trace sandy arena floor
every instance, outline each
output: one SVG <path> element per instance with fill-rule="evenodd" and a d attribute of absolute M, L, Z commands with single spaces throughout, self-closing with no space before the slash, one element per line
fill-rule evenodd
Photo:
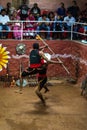
<path fill-rule="evenodd" d="M 42 92 L 46 98 L 49 98 L 46 101 L 46 106 L 43 106 L 39 99 L 36 95 L 34 91 L 35 89 L 35 87 L 25 87 L 22 92 L 22 94 L 21 94 L 15 91 L 20 89 L 18 87 L 12 88 L 4 88 L 2 87 L 2 83 L 0 83 L 0 130 L 86 130 L 87 128 L 87 100 L 81 96 L 80 95 L 80 91 L 81 93 L 80 87 L 77 85 L 73 85 L 68 83 L 61 79 L 56 82 L 54 81 L 49 81 L 54 85 L 50 86 L 49 85 L 50 92 L 44 94 L 42 90 Z"/>

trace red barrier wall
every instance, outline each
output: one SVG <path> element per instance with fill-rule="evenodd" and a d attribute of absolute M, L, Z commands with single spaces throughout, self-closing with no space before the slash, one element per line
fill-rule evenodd
<path fill-rule="evenodd" d="M 70 72 L 71 76 L 75 78 L 77 77 L 79 80 L 82 79 L 87 72 L 87 56 L 86 54 L 87 50 L 87 46 L 85 45 L 79 44 L 81 43 L 75 43 L 77 42 L 66 40 L 67 41 L 54 40 L 50 40 L 52 41 L 47 41 L 45 42 L 49 45 L 56 55 L 59 55 L 59 57 L 63 62 L 66 67 Z M 32 48 L 32 44 L 35 42 L 39 42 L 40 46 L 44 45 L 43 44 L 41 41 L 31 40 L 20 41 L 12 40 L 3 40 L 1 41 L 0 42 L 4 45 L 2 46 L 6 46 L 8 51 L 10 51 L 11 60 L 10 58 L 9 63 L 9 75 L 13 75 L 18 77 L 19 75 L 19 70 L 20 60 L 16 59 L 13 58 L 12 55 L 16 55 L 16 48 L 17 44 L 22 43 L 24 43 L 26 46 L 26 55 L 28 55 L 31 48 Z M 58 64 L 59 65 L 49 65 L 48 70 L 48 76 L 51 77 L 51 76 L 54 77 L 59 77 L 57 76 L 62 77 L 60 76 L 64 77 L 69 76 L 65 70 L 62 66 Z M 25 68 L 27 67 L 29 63 L 28 62 L 28 58 L 22 58 L 23 67 Z M 1 72 L 0 71 L 0 75 L 6 75 L 6 69 L 2 69 L 4 70 Z M 47 49 L 44 51 L 47 52 L 51 54 L 49 50 Z M 56 60 L 55 58 L 54 60 Z"/>

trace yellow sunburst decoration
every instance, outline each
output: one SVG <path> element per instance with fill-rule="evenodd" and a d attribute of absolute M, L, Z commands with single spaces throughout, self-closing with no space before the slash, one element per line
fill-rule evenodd
<path fill-rule="evenodd" d="M 10 58 L 9 53 L 11 52 L 7 51 L 6 50 L 7 47 L 2 47 L 2 44 L 0 44 L 0 71 L 2 71 L 4 66 L 5 69 L 7 66 L 8 61 Z"/>

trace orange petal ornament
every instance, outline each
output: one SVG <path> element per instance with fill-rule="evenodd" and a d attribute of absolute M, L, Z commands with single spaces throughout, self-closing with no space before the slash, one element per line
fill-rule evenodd
<path fill-rule="evenodd" d="M 4 68 L 2 67 L 7 68 L 7 64 L 9 60 L 11 57 L 9 56 L 10 52 L 8 51 L 6 51 L 6 47 L 3 47 L 1 43 L 0 46 L 0 71 L 4 70 L 2 69 Z"/>

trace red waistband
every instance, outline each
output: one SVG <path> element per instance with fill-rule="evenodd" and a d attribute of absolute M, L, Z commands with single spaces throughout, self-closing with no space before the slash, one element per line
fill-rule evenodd
<path fill-rule="evenodd" d="M 36 68 L 41 67 L 41 64 L 30 64 L 30 68 Z"/>

